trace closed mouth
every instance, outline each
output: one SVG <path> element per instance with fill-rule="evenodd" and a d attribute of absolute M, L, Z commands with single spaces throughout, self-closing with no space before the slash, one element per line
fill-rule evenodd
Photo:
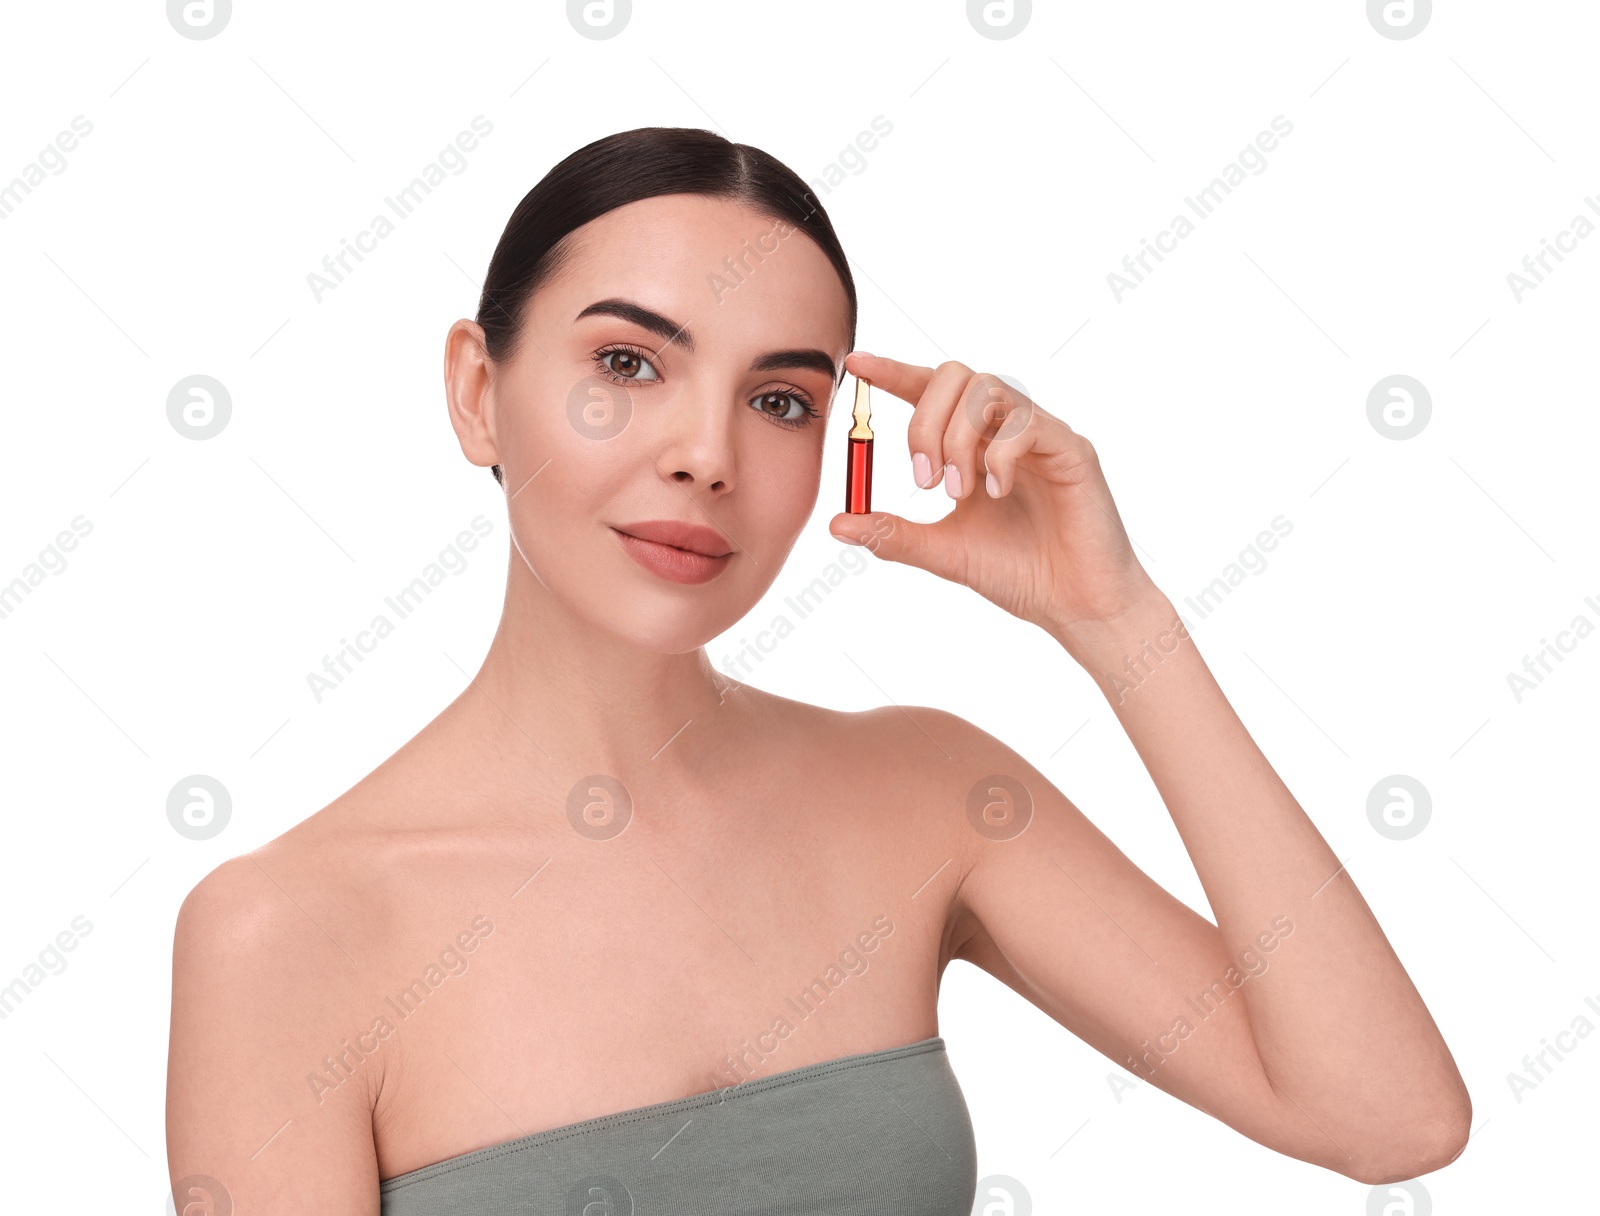
<path fill-rule="evenodd" d="M 677 521 L 663 520 L 631 524 L 626 527 L 613 527 L 617 531 L 634 538 L 707 558 L 716 559 L 730 556 L 733 550 L 725 538 L 713 529 Z"/>

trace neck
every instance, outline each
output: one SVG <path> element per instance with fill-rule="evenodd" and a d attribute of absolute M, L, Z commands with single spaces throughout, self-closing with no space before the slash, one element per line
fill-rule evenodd
<path fill-rule="evenodd" d="M 609 774 L 632 788 L 705 778 L 720 768 L 731 744 L 732 729 L 746 716 L 735 684 L 712 667 L 703 647 L 679 654 L 665 653 L 603 631 L 571 612 L 512 552 L 502 619 L 478 673 L 455 705 L 464 727 L 498 754 L 525 760 L 558 785 L 595 773 Z"/>

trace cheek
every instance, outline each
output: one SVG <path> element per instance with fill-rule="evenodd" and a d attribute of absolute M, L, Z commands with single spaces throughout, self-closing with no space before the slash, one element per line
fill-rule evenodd
<path fill-rule="evenodd" d="M 769 521 L 774 530 L 789 533 L 797 531 L 812 513 L 819 495 L 822 455 L 819 443 L 804 446 L 797 441 L 789 445 L 775 445 L 775 450 L 764 452 L 755 468 L 744 471 L 746 484 L 754 486 L 755 492 L 751 497 L 758 499 L 762 518 Z"/>
<path fill-rule="evenodd" d="M 617 453 L 630 447 L 631 432 L 639 424 L 629 401 L 606 382 L 590 375 L 567 380 L 554 376 L 526 375 L 507 383 L 497 416 L 497 438 L 504 457 L 518 468 L 520 482 L 536 475 L 537 482 L 561 483 L 583 497 L 583 488 L 596 480 L 606 480 L 619 462 Z"/>
<path fill-rule="evenodd" d="M 506 467 L 511 516 L 520 523 L 523 543 L 545 550 L 561 547 L 551 543 L 571 534 L 571 527 L 580 519 L 594 516 L 597 504 L 609 492 L 617 476 L 615 450 L 626 441 L 623 437 L 606 443 L 581 434 L 568 417 L 563 391 L 557 386 L 524 385 L 510 408 L 503 406 L 497 425 L 497 439 Z"/>
<path fill-rule="evenodd" d="M 519 483 L 538 467 L 550 445 L 550 424 L 553 412 L 549 404 L 550 395 L 547 389 L 532 377 L 520 376 L 508 379 L 497 387 L 495 406 L 495 437 L 503 462 L 516 471 Z"/>
<path fill-rule="evenodd" d="M 611 505 L 628 498 L 627 488 L 639 479 L 637 455 L 628 444 L 626 434 L 604 443 L 575 434 L 561 419 L 553 426 L 542 427 L 525 448 L 526 474 L 531 479 L 515 501 L 515 505 L 526 503 L 535 510 L 542 529 L 553 539 L 577 536 L 582 529 L 608 519 Z"/>

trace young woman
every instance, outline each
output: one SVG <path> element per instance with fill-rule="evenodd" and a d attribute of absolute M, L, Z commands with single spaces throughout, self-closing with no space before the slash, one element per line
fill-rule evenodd
<path fill-rule="evenodd" d="M 559 163 L 518 205 L 492 258 L 476 318 L 450 328 L 444 365 L 449 415 L 465 455 L 504 486 L 510 542 L 504 614 L 480 671 L 458 698 L 358 785 L 277 839 L 212 871 L 185 900 L 176 927 L 168 1105 L 169 1163 L 177 1199 L 226 1193 L 240 1211 L 425 1216 L 454 1211 L 968 1213 L 977 1176 L 972 1128 L 935 1019 L 941 975 L 953 957 L 981 966 L 1114 1061 L 1274 1150 L 1374 1184 L 1439 1169 L 1465 1146 L 1470 1099 L 1438 1029 L 1350 877 L 1251 739 L 1165 598 L 1135 558 L 1089 440 L 992 377 L 952 361 L 933 369 L 855 351 L 855 287 L 831 223 L 798 177 L 767 154 L 701 130 L 649 128 L 602 138 Z M 817 501 L 829 408 L 846 370 L 904 401 L 919 484 L 944 486 L 955 508 L 932 526 L 880 514 L 834 516 L 834 536 L 963 584 L 1044 631 L 1099 681 L 1166 802 L 1218 918 L 1215 926 L 1156 885 L 1026 759 L 952 712 L 917 706 L 839 713 L 767 693 L 714 671 L 702 646 L 737 623 L 772 584 Z M 925 622 L 929 663 L 964 663 L 964 643 Z"/>

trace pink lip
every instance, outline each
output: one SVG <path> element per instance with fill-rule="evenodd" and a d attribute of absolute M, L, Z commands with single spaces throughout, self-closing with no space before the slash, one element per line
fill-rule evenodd
<path fill-rule="evenodd" d="M 613 527 L 623 548 L 643 567 L 660 577 L 676 583 L 692 585 L 702 584 L 716 577 L 731 562 L 732 552 L 714 556 L 635 535 Z M 675 525 L 702 534 L 699 544 L 707 544 L 704 536 L 717 537 L 710 529 L 696 529 L 687 525 Z"/>
<path fill-rule="evenodd" d="M 734 548 L 720 533 L 711 528 L 675 520 L 653 520 L 633 523 L 617 528 L 617 530 L 640 539 L 691 551 L 709 557 L 727 556 Z"/>

